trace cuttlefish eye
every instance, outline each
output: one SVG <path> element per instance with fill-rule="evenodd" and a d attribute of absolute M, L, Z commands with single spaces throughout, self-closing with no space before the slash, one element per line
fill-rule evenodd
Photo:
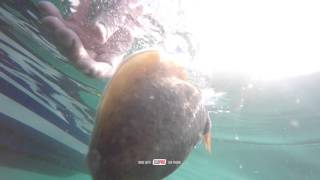
<path fill-rule="evenodd" d="M 159 180 L 167 176 L 178 168 L 199 141 L 202 136 L 206 137 L 205 141 L 207 149 L 210 150 L 210 121 L 201 99 L 201 92 L 187 80 L 187 74 L 182 66 L 178 65 L 175 61 L 165 56 L 160 52 L 156 50 L 148 50 L 133 55 L 127 58 L 117 71 L 110 82 L 102 98 L 99 110 L 97 114 L 97 118 L 87 159 L 90 172 L 95 180 L 142 180 Z M 160 166 L 154 165 L 156 159 L 162 159 L 161 163 L 166 163 L 166 165 Z M 166 162 L 177 162 L 170 164 Z"/>

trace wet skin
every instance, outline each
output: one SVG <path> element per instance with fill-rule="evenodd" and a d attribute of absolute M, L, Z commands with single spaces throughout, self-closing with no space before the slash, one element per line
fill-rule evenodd
<path fill-rule="evenodd" d="M 42 1 L 38 4 L 38 8 L 43 16 L 41 22 L 43 30 L 48 38 L 59 50 L 66 57 L 81 71 L 90 76 L 97 78 L 111 77 L 114 73 L 122 60 L 121 56 L 132 46 L 133 37 L 129 29 L 136 25 L 135 19 L 142 14 L 142 7 L 138 6 L 132 7 L 136 4 L 136 0 L 124 0 L 110 1 L 113 8 L 108 10 L 108 13 L 104 12 L 98 12 L 96 17 L 90 21 L 88 19 L 90 13 L 91 1 L 89 0 L 80 0 L 80 4 L 78 7 L 76 12 L 66 19 L 64 19 L 58 9 L 50 2 L 46 1 Z"/>

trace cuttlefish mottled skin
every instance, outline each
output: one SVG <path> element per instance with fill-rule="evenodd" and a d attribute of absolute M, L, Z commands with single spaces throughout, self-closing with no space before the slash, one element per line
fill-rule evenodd
<path fill-rule="evenodd" d="M 180 164 L 169 164 L 162 166 L 158 166 L 152 165 L 152 159 L 165 159 L 168 161 L 183 162 L 199 141 L 203 136 L 207 150 L 210 151 L 211 144 L 210 125 L 210 120 L 203 104 L 200 90 L 187 81 L 187 75 L 185 71 L 182 67 L 159 52 L 155 50 L 149 50 L 130 56 L 119 68 L 110 82 L 102 99 L 87 158 L 89 170 L 92 175 L 94 180 L 160 180 L 167 176 L 179 167 Z M 151 164 L 139 164 L 138 161 L 151 161 Z"/>

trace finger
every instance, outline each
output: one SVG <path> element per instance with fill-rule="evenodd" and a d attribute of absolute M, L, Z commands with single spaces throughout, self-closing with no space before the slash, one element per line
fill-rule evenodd
<path fill-rule="evenodd" d="M 54 16 L 60 19 L 64 19 L 63 18 L 59 10 L 55 5 L 48 1 L 42 1 L 38 3 L 38 8 L 40 12 L 43 16 Z"/>
<path fill-rule="evenodd" d="M 74 44 L 77 40 L 77 35 L 70 29 L 66 27 L 64 27 L 56 30 L 53 35 L 55 39 L 55 44 L 61 48 L 65 51 L 66 51 L 67 55 L 70 55 L 68 54 L 72 49 L 73 51 L 73 46 Z M 71 53 L 72 55 L 72 52 Z"/>
<path fill-rule="evenodd" d="M 103 24 L 99 22 L 96 22 L 93 28 L 93 32 L 97 35 L 95 36 L 97 40 L 96 40 L 98 44 L 102 45 L 106 43 L 108 34 L 107 35 L 107 30 Z"/>
<path fill-rule="evenodd" d="M 80 39 L 75 32 L 68 28 L 61 28 L 63 29 L 58 29 L 55 33 L 56 40 L 56 44 L 60 50 L 60 52 L 68 58 L 79 70 L 88 75 L 95 78 L 101 78 L 110 77 L 114 74 L 115 69 L 112 65 L 106 62 L 97 62 L 92 58 L 84 47 Z"/>
<path fill-rule="evenodd" d="M 48 16 L 44 18 L 41 21 L 41 26 L 42 30 L 51 35 L 52 35 L 52 33 L 56 31 L 58 29 L 65 28 L 65 25 L 62 20 L 61 20 L 54 16 Z"/>
<path fill-rule="evenodd" d="M 75 66 L 81 71 L 87 75 L 96 78 L 103 78 L 110 77 L 114 74 L 115 70 L 115 68 L 111 65 L 109 63 L 103 62 L 97 62 L 90 57 L 90 56 L 85 55 L 83 56 L 82 56 L 77 59 L 75 59 L 72 61 Z"/>
<path fill-rule="evenodd" d="M 77 8 L 76 7 L 76 12 L 69 17 L 68 20 L 71 21 L 76 21 L 81 22 L 85 19 L 88 19 L 91 7 L 91 0 L 80 0 L 80 2 Z"/>
<path fill-rule="evenodd" d="M 86 73 L 90 76 L 96 78 L 107 78 L 111 77 L 114 73 L 115 72 L 115 68 L 111 65 L 109 63 L 99 62 L 95 62 L 91 63 L 88 69 L 89 69 L 89 73 Z"/>

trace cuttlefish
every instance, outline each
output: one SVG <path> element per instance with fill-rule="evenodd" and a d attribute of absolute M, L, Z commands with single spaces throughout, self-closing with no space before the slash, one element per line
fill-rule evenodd
<path fill-rule="evenodd" d="M 210 132 L 211 122 L 207 112 L 204 106 L 200 90 L 189 82 L 185 69 L 180 65 L 162 53 L 156 50 L 149 50 L 137 53 L 126 58 L 115 73 L 104 93 L 97 115 L 96 124 L 94 129 L 87 159 L 89 170 L 94 180 L 160 180 L 167 176 L 177 169 L 203 137 L 206 149 L 211 151 L 211 137 Z M 156 159 L 162 159 L 161 165 L 155 165 Z"/>

